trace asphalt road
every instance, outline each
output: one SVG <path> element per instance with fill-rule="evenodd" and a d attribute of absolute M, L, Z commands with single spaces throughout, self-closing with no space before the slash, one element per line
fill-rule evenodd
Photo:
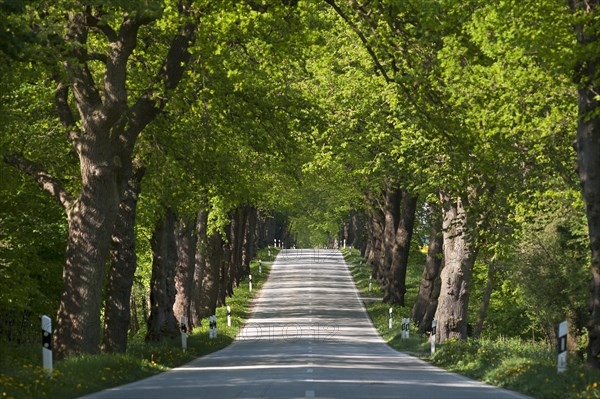
<path fill-rule="evenodd" d="M 394 350 L 387 346 L 374 329 L 364 309 L 341 254 L 337 251 L 325 250 L 282 250 L 274 264 L 269 279 L 264 286 L 253 315 L 234 343 L 225 349 L 198 359 L 180 368 L 140 381 L 87 396 L 86 399 L 139 399 L 246 398 L 338 398 L 483 399 L 526 399 L 526 396 L 480 383 L 432 366 L 425 362 Z"/>

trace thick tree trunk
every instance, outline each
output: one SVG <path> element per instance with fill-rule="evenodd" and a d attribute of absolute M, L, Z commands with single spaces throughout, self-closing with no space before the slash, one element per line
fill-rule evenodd
<path fill-rule="evenodd" d="M 207 238 L 207 254 L 205 264 L 200 301 L 200 317 L 207 317 L 215 314 L 216 306 L 220 289 L 221 270 L 223 251 L 223 240 L 221 236 L 218 232 L 214 232 Z"/>
<path fill-rule="evenodd" d="M 163 339 L 176 337 L 179 332 L 178 323 L 173 312 L 173 307 L 175 300 L 175 276 L 177 261 L 177 248 L 175 234 L 176 214 L 169 208 L 161 219 L 157 221 L 151 240 L 151 244 L 153 255 L 152 273 L 150 287 L 150 302 L 151 308 L 146 337 L 146 341 L 158 341 Z"/>
<path fill-rule="evenodd" d="M 364 214 L 362 213 L 353 212 L 351 216 L 349 227 L 350 234 L 349 235 L 349 244 L 353 247 L 359 250 L 361 254 L 365 254 L 366 244 L 365 234 L 364 219 Z"/>
<path fill-rule="evenodd" d="M 578 46 L 582 57 L 576 65 L 575 76 L 579 86 L 578 93 L 578 113 L 579 119 L 575 147 L 577 154 L 577 164 L 586 210 L 590 243 L 592 280 L 590 288 L 591 296 L 589 303 L 589 308 L 591 316 L 588 328 L 588 348 L 587 365 L 593 368 L 600 369 L 600 117 L 598 113 L 600 106 L 598 95 L 600 88 L 598 81 L 598 74 L 600 70 L 600 59 L 597 52 L 592 50 L 599 43 L 598 16 L 600 0 L 570 0 L 570 5 L 573 13 L 581 13 L 588 17 L 575 27 Z"/>
<path fill-rule="evenodd" d="M 246 219 L 245 226 L 243 234 L 242 255 L 243 275 L 248 275 L 250 272 L 250 264 L 251 260 L 255 257 L 257 252 L 256 241 L 255 232 L 256 234 L 256 209 L 253 207 L 247 207 L 245 214 L 246 214 Z"/>
<path fill-rule="evenodd" d="M 233 288 L 239 286 L 241 280 L 247 273 L 243 264 L 242 257 L 243 259 L 243 247 L 244 233 L 246 221 L 246 212 L 244 206 L 239 206 L 232 215 L 231 221 L 230 236 L 231 265 L 232 271 L 231 271 L 233 279 L 232 284 Z M 229 295 L 233 295 L 233 290 L 227 294 Z"/>
<path fill-rule="evenodd" d="M 417 197 L 403 190 L 401 205 L 401 209 L 400 220 L 397 226 L 393 248 L 392 261 L 390 275 L 390 288 L 389 297 L 387 302 L 404 306 L 406 290 L 406 276 L 408 265 L 411 241 L 413 233 L 417 203 Z"/>
<path fill-rule="evenodd" d="M 368 264 L 373 268 L 373 278 L 380 280 L 383 272 L 383 267 L 382 263 L 384 243 L 383 234 L 383 219 L 377 210 L 373 210 L 370 219 L 370 228 L 372 235 L 371 251 L 367 260 Z"/>
<path fill-rule="evenodd" d="M 180 320 L 183 315 L 187 320 L 191 320 L 191 311 L 192 295 L 195 265 L 196 243 L 196 237 L 194 231 L 196 227 L 196 221 L 187 221 L 180 219 L 177 228 L 177 263 L 175 277 L 175 281 L 176 295 L 173 310 L 176 320 Z"/>
<path fill-rule="evenodd" d="M 127 347 L 128 332 L 130 324 L 131 311 L 131 294 L 137 263 L 137 258 L 135 250 L 135 232 L 136 210 L 138 198 L 141 188 L 141 182 L 145 169 L 137 163 L 119 206 L 119 211 L 113 231 L 109 260 L 110 264 L 109 268 L 104 315 L 104 331 L 102 349 L 108 352 L 124 352 Z"/>
<path fill-rule="evenodd" d="M 402 198 L 402 190 L 394 188 L 388 188 L 385 190 L 383 212 L 384 216 L 383 239 L 383 260 L 380 277 L 380 280 L 384 293 L 383 301 L 387 303 L 393 303 L 395 298 L 394 287 L 392 266 L 394 254 L 394 248 L 396 244 L 396 233 L 400 218 L 400 205 Z"/>
<path fill-rule="evenodd" d="M 58 358 L 83 353 L 95 353 L 99 351 L 101 327 L 100 320 L 103 280 L 113 229 L 118 210 L 120 192 L 113 168 L 100 166 L 103 162 L 97 159 L 96 154 L 81 155 L 81 173 L 85 180 L 80 196 L 69 212 L 68 237 L 65 266 L 63 272 L 63 289 L 57 318 L 54 351 Z"/>
<path fill-rule="evenodd" d="M 494 275 L 495 269 L 495 262 L 493 259 L 488 266 L 487 280 L 486 287 L 484 293 L 482 302 L 480 308 L 476 325 L 473 334 L 474 338 L 479 338 L 483 330 L 483 326 L 486 318 L 493 290 Z"/>
<path fill-rule="evenodd" d="M 130 315 L 129 334 L 133 336 L 134 335 L 139 331 L 140 327 L 139 322 L 139 318 L 137 308 L 137 303 L 136 296 L 131 294 L 130 299 Z"/>
<path fill-rule="evenodd" d="M 196 231 L 197 242 L 196 244 L 194 274 L 193 278 L 192 299 L 190 322 L 190 328 L 200 326 L 202 315 L 202 285 L 204 277 L 204 272 L 206 264 L 207 248 L 207 226 L 208 212 L 204 211 L 200 211 L 197 216 Z"/>
<path fill-rule="evenodd" d="M 235 277 L 232 259 L 231 243 L 223 242 L 222 246 L 221 266 L 219 293 L 217 297 L 217 306 L 226 306 L 226 298 L 231 296 L 233 293 L 233 285 L 235 281 Z M 232 225 L 230 224 L 225 228 L 226 232 L 226 237 L 231 238 Z"/>
<path fill-rule="evenodd" d="M 234 236 L 233 232 L 235 227 L 230 218 L 230 224 L 225 227 L 225 234 L 228 242 L 223 243 L 223 255 L 221 259 L 221 282 L 219 286 L 219 295 L 217 298 L 217 306 L 225 306 L 226 298 L 233 295 L 233 290 L 237 284 L 236 273 L 235 267 L 233 261 L 233 252 L 230 248 L 233 246 Z"/>
<path fill-rule="evenodd" d="M 472 272 L 475 259 L 474 244 L 475 238 L 473 232 L 470 228 L 466 210 L 467 205 L 462 198 L 454 199 L 442 194 L 443 214 L 443 240 L 445 265 L 441 273 L 441 287 L 435 319 L 437 320 L 437 332 L 436 336 L 440 342 L 453 338 L 466 340 L 468 329 L 468 307 Z"/>
<path fill-rule="evenodd" d="M 419 331 L 423 333 L 431 331 L 431 324 L 436 312 L 441 283 L 440 275 L 443 265 L 442 248 L 443 248 L 442 225 L 442 219 L 437 211 L 431 206 L 431 219 L 429 243 L 425 266 L 421 278 L 419 292 L 412 311 L 412 318 L 419 327 Z"/>

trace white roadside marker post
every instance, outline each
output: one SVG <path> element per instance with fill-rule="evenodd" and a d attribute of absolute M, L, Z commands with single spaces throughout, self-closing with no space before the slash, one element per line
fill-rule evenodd
<path fill-rule="evenodd" d="M 184 352 L 187 348 L 187 319 L 185 316 L 181 316 L 180 320 L 181 340 L 182 348 Z"/>
<path fill-rule="evenodd" d="M 41 317 L 42 335 L 42 345 L 43 363 L 43 367 L 48 375 L 51 375 L 53 371 L 52 341 L 52 323 L 50 317 L 45 315 Z"/>
<path fill-rule="evenodd" d="M 410 322 L 410 318 L 403 318 L 402 321 L 401 339 L 405 339 L 409 338 L 409 332 Z"/>
<path fill-rule="evenodd" d="M 230 327 L 231 327 L 231 307 L 228 305 L 226 309 L 227 309 L 227 326 Z"/>
<path fill-rule="evenodd" d="M 249 278 L 249 292 L 252 292 L 252 276 L 250 273 Z"/>
<path fill-rule="evenodd" d="M 401 321 L 401 339 L 405 339 L 405 318 L 402 318 Z"/>
<path fill-rule="evenodd" d="M 263 260 L 259 259 L 259 274 L 263 273 L 262 272 L 262 261 Z"/>
<path fill-rule="evenodd" d="M 389 311 L 388 328 L 391 329 L 392 329 L 392 312 L 393 310 L 390 306 Z"/>
<path fill-rule="evenodd" d="M 430 339 L 431 341 L 431 355 L 435 354 L 436 336 L 437 322 L 438 321 L 434 320 L 432 322 L 432 331 Z"/>
<path fill-rule="evenodd" d="M 209 319 L 210 320 L 209 329 L 209 338 L 212 339 L 217 338 L 216 316 L 217 315 L 212 315 Z"/>
<path fill-rule="evenodd" d="M 369 292 L 373 291 L 372 290 L 372 274 L 369 278 Z"/>
<path fill-rule="evenodd" d="M 559 374 L 565 371 L 567 366 L 567 328 L 568 326 L 567 321 L 564 321 L 559 324 L 558 333 L 558 359 L 557 370 Z"/>

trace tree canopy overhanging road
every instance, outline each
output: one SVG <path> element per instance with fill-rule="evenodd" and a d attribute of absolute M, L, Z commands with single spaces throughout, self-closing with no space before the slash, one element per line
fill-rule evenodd
<path fill-rule="evenodd" d="M 53 350 L 58 358 L 126 350 L 132 335 L 154 343 L 179 334 L 179 318 L 184 315 L 195 328 L 225 302 L 246 275 L 258 249 L 281 242 L 285 247 L 352 246 L 363 254 L 386 303 L 412 307 L 411 316 L 424 334 L 437 319 L 439 340 L 511 336 L 556 343 L 556 325 L 565 318 L 569 323 L 568 348 L 592 368 L 600 369 L 600 150 L 598 0 L 502 0 L 321 1 L 87 0 L 14 0 L 0 4 L 0 282 L 0 344 L 29 342 L 42 314 L 51 315 L 54 321 Z M 407 274 L 410 256 L 426 251 L 417 297 L 408 298 Z"/>

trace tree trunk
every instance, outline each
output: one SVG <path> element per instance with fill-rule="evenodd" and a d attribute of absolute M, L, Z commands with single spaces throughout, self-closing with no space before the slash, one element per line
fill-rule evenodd
<path fill-rule="evenodd" d="M 382 217 L 377 210 L 373 210 L 370 219 L 370 229 L 372 237 L 371 251 L 367 260 L 368 264 L 373 268 L 373 278 L 380 280 L 380 277 L 383 272 L 383 267 L 382 263 L 384 243 L 383 236 L 383 224 Z"/>
<path fill-rule="evenodd" d="M 233 279 L 232 283 L 234 288 L 239 286 L 241 280 L 247 273 L 242 260 L 243 256 L 243 248 L 244 233 L 246 221 L 246 213 L 245 206 L 239 206 L 233 214 L 232 219 L 230 232 L 231 236 L 230 243 L 231 259 L 232 275 Z M 233 296 L 233 290 L 228 294 Z"/>
<path fill-rule="evenodd" d="M 217 298 L 217 306 L 226 306 L 226 298 L 233 294 L 233 285 L 235 278 L 233 267 L 232 258 L 231 244 L 223 241 L 221 248 L 221 255 L 220 259 L 221 263 L 220 267 L 221 269 L 220 275 L 219 292 Z M 226 232 L 226 236 L 229 240 L 231 236 L 232 225 L 230 224 L 225 227 Z"/>
<path fill-rule="evenodd" d="M 242 263 L 244 271 L 243 270 L 244 275 L 248 275 L 250 272 L 250 264 L 251 260 L 255 257 L 257 252 L 256 243 L 256 239 L 255 235 L 256 231 L 256 209 L 253 207 L 247 207 L 246 212 L 246 219 L 244 232 L 243 237 Z"/>
<path fill-rule="evenodd" d="M 350 231 L 349 238 L 351 246 L 359 250 L 361 254 L 365 254 L 366 245 L 364 223 L 364 213 L 352 212 L 350 223 Z"/>
<path fill-rule="evenodd" d="M 473 334 L 474 338 L 479 338 L 483 329 L 484 322 L 486 318 L 493 290 L 493 286 L 495 267 L 495 262 L 493 259 L 488 266 L 487 282 L 481 306 L 479 311 L 478 316 L 477 322 Z"/>
<path fill-rule="evenodd" d="M 104 333 L 102 345 L 103 350 L 109 352 L 123 352 L 127 349 L 128 332 L 131 318 L 131 294 L 137 263 L 137 258 L 135 250 L 135 244 L 136 236 L 135 232 L 136 210 L 138 198 L 141 188 L 141 183 L 145 170 L 141 165 L 136 164 L 132 175 L 120 204 L 117 218 L 113 231 L 109 259 L 110 264 L 109 268 L 104 315 Z"/>
<path fill-rule="evenodd" d="M 401 204 L 402 202 L 400 220 L 397 226 L 393 249 L 391 269 L 390 274 L 391 280 L 389 297 L 387 302 L 404 306 L 406 290 L 406 276 L 410 251 L 410 247 L 413 231 L 418 197 L 414 196 L 403 190 Z"/>
<path fill-rule="evenodd" d="M 425 266 L 421 278 L 419 292 L 412 311 L 412 318 L 419 327 L 419 331 L 423 333 L 431 331 L 431 323 L 434 317 L 437 307 L 441 284 L 440 273 L 443 266 L 442 247 L 443 249 L 442 226 L 442 220 L 437 209 L 430 205 L 431 221 L 429 243 Z"/>
<path fill-rule="evenodd" d="M 131 294 L 130 299 L 130 318 L 129 331 L 129 335 L 133 336 L 138 332 L 140 328 L 139 323 L 139 318 L 137 310 L 137 303 L 136 296 Z"/>
<path fill-rule="evenodd" d="M 441 273 L 441 287 L 435 319 L 437 320 L 437 339 L 441 342 L 453 338 L 466 340 L 468 332 L 468 306 L 472 273 L 475 258 L 473 233 L 470 228 L 466 210 L 467 204 L 464 199 L 459 198 L 455 200 L 446 195 L 442 195 L 443 213 L 443 240 L 445 265 Z"/>
<path fill-rule="evenodd" d="M 383 301 L 387 303 L 394 303 L 395 296 L 394 289 L 394 277 L 392 267 L 394 252 L 394 248 L 396 244 L 396 232 L 398 228 L 400 217 L 400 205 L 402 198 L 402 190 L 394 188 L 387 188 L 384 197 L 384 204 L 383 208 L 384 216 L 383 245 L 384 254 L 380 279 L 384 293 Z"/>
<path fill-rule="evenodd" d="M 173 310 L 176 320 L 180 320 L 183 315 L 187 320 L 191 320 L 191 311 L 192 295 L 195 266 L 196 242 L 196 237 L 194 233 L 196 226 L 196 221 L 187 221 L 180 219 L 177 228 L 177 263 L 175 277 L 175 281 L 176 295 Z"/>
<path fill-rule="evenodd" d="M 571 9 L 575 13 L 581 13 L 588 18 L 575 26 L 576 36 L 581 57 L 576 64 L 575 75 L 578 86 L 578 123 L 575 147 L 577 154 L 577 165 L 586 209 L 591 253 L 591 269 L 592 279 L 590 288 L 591 296 L 589 303 L 589 308 L 591 316 L 588 328 L 588 354 L 586 362 L 592 368 L 600 369 L 600 117 L 598 113 L 600 106 L 598 95 L 600 88 L 597 77 L 600 70 L 600 61 L 596 52 L 592 50 L 599 43 L 597 15 L 599 11 L 600 1 L 596 0 L 570 0 Z"/>
<path fill-rule="evenodd" d="M 118 210 L 120 192 L 113 168 L 100 166 L 103 162 L 99 160 L 97 154 L 86 154 L 81 156 L 81 172 L 84 182 L 80 196 L 69 213 L 68 232 L 68 241 L 65 266 L 63 272 L 63 289 L 56 323 L 54 352 L 58 358 L 84 353 L 95 353 L 99 351 L 101 327 L 100 315 L 102 302 L 102 290 L 106 263 L 114 225 Z"/>
<path fill-rule="evenodd" d="M 151 308 L 146 337 L 146 341 L 159 341 L 165 338 L 172 338 L 177 336 L 179 332 L 178 323 L 173 312 L 173 308 L 176 293 L 174 280 L 177 262 L 177 248 L 175 234 L 176 214 L 168 207 L 164 216 L 157 221 L 151 240 L 151 244 L 153 255 L 152 273 L 150 287 L 150 302 Z"/>
<path fill-rule="evenodd" d="M 223 239 L 218 232 L 214 232 L 207 238 L 207 254 L 205 262 L 204 277 L 203 275 L 202 285 L 200 307 L 200 317 L 207 317 L 215 314 L 216 306 L 220 289 L 221 272 Z"/>
<path fill-rule="evenodd" d="M 194 275 L 193 277 L 192 300 L 190 320 L 190 327 L 193 328 L 201 325 L 202 311 L 202 296 L 204 273 L 206 264 L 207 248 L 207 224 L 208 212 L 204 211 L 200 211 L 197 216 L 196 231 L 197 243 L 196 243 Z"/>
<path fill-rule="evenodd" d="M 232 247 L 235 239 L 235 233 L 234 233 L 236 225 L 231 221 L 235 218 L 231 218 L 229 225 L 225 229 L 226 233 L 224 234 L 229 242 L 223 244 L 223 256 L 221 259 L 221 281 L 219 295 L 217 301 L 217 306 L 225 306 L 226 298 L 233 295 L 233 290 L 237 285 L 237 281 L 235 266 L 234 264 Z"/>

